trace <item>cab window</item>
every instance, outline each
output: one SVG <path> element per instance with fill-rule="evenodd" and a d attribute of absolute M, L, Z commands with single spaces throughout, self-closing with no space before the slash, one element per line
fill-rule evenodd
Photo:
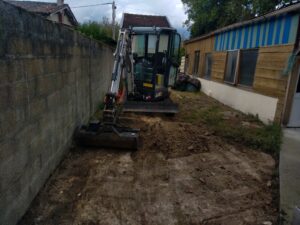
<path fill-rule="evenodd" d="M 137 54 L 138 57 L 143 57 L 145 54 L 145 35 L 134 35 L 132 39 L 132 52 L 133 54 Z"/>

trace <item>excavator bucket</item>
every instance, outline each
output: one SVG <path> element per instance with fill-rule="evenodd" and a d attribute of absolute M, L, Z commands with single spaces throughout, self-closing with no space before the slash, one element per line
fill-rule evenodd
<path fill-rule="evenodd" d="M 121 126 L 114 124 L 104 124 L 97 122 L 99 123 L 91 123 L 87 126 L 83 126 L 78 129 L 75 133 L 75 139 L 78 144 L 84 146 L 94 147 L 101 148 L 111 148 L 133 150 L 137 150 L 138 146 L 139 130 Z"/>
<path fill-rule="evenodd" d="M 160 113 L 171 114 L 175 114 L 179 112 L 179 109 L 178 104 L 174 103 L 169 99 L 165 99 L 164 101 L 151 102 L 135 101 L 128 101 L 124 103 L 122 111 L 125 112 L 145 113 Z"/>

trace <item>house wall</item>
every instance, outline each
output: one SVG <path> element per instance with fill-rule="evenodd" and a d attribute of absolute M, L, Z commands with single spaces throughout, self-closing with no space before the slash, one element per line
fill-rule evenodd
<path fill-rule="evenodd" d="M 226 63 L 227 53 L 225 52 L 213 52 L 212 55 L 212 71 L 211 78 L 214 82 L 215 81 L 223 83 L 224 77 L 224 72 L 226 67 Z"/>
<path fill-rule="evenodd" d="M 252 87 L 245 90 L 241 87 L 224 83 L 224 75 L 226 67 L 226 51 L 220 52 L 213 52 L 212 76 L 211 78 L 212 82 L 205 82 L 205 80 L 201 79 L 203 90 L 206 94 L 208 93 L 213 97 L 224 103 L 244 112 L 258 114 L 262 120 L 266 121 L 270 120 L 280 122 L 284 112 L 284 106 L 287 89 L 287 85 L 289 74 L 284 74 L 287 69 L 289 59 L 292 55 L 294 45 L 280 45 L 282 46 L 260 47 L 254 77 L 254 82 Z M 238 97 L 234 97 L 234 94 L 238 94 L 248 101 L 243 101 Z M 249 108 L 242 105 L 244 104 L 249 104 Z M 221 86 L 213 83 L 222 83 Z M 208 84 L 208 88 L 204 86 Z M 261 104 L 262 102 L 267 105 Z M 257 96 L 261 96 L 258 99 Z"/>
<path fill-rule="evenodd" d="M 259 49 L 259 54 L 257 63 L 256 68 L 253 89 L 255 92 L 263 94 L 267 96 L 274 97 L 278 98 L 277 110 L 276 111 L 275 121 L 281 121 L 284 109 L 284 105 L 287 88 L 287 82 L 290 75 L 290 70 L 287 75 L 284 70 L 288 70 L 289 59 L 292 55 L 294 45 L 282 45 L 280 46 L 263 47 Z"/>
<path fill-rule="evenodd" d="M 71 29 L 15 7 L 0 0 L 0 225 L 14 225 L 21 218 L 38 192 L 70 147 L 73 133 L 76 127 L 87 122 L 89 118 L 95 111 L 100 102 L 102 102 L 110 82 L 113 62 L 113 50 L 108 46 L 85 37 Z"/>
<path fill-rule="evenodd" d="M 203 77 L 205 72 L 205 54 L 213 51 L 213 45 L 214 41 L 213 37 L 202 40 L 190 43 L 185 45 L 186 55 L 188 55 L 188 67 L 186 71 L 188 74 L 192 74 L 198 76 Z M 195 51 L 200 51 L 199 71 L 199 73 L 197 74 L 193 74 L 194 63 L 195 57 Z"/>
<path fill-rule="evenodd" d="M 237 88 L 227 85 L 205 79 L 199 78 L 202 86 L 202 91 L 206 94 L 231 107 L 245 113 L 250 113 L 254 115 L 259 115 L 259 117 L 263 122 L 268 123 L 274 120 L 275 118 L 277 107 L 278 102 L 278 98 L 274 98 Z"/>
<path fill-rule="evenodd" d="M 60 21 L 59 22 L 59 17 L 58 13 L 54 14 L 53 14 L 47 17 L 47 19 L 48 19 L 55 22 L 59 23 Z M 63 18 L 63 22 L 61 23 L 71 26 L 73 26 L 68 17 L 64 14 L 62 18 Z"/>
<path fill-rule="evenodd" d="M 289 59 L 290 61 L 294 48 L 294 44 L 288 44 L 284 45 L 276 45 L 265 47 L 260 47 L 259 49 L 255 72 L 253 86 L 247 88 L 237 85 L 224 84 L 224 76 L 226 67 L 227 51 L 212 51 L 212 66 L 211 68 L 212 72 L 210 82 L 206 82 L 202 79 L 202 83 L 203 91 L 207 93 L 224 103 L 244 112 L 253 113 L 257 114 L 265 121 L 270 120 L 280 122 L 282 121 L 284 111 L 288 80 L 292 68 L 288 68 L 290 64 Z M 234 97 L 228 97 L 226 102 L 220 91 L 221 90 L 229 96 L 236 94 L 240 94 L 248 101 L 248 99 L 256 99 L 257 95 L 252 94 L 259 94 L 261 99 L 265 99 L 264 104 L 268 102 L 269 108 L 265 109 L 260 105 L 254 111 L 249 108 L 243 106 L 243 102 Z M 200 43 L 189 43 L 185 45 L 187 50 L 186 52 L 191 54 L 191 49 L 194 50 L 193 46 L 203 46 L 208 41 L 204 39 L 199 41 Z M 205 72 L 205 61 L 200 61 L 200 68 Z M 247 92 L 234 91 L 236 90 L 229 91 L 229 89 L 243 89 Z M 189 62 L 189 68 L 193 68 L 193 62 L 191 59 Z M 225 87 L 221 88 L 216 83 L 215 85 L 212 82 L 216 82 L 220 83 Z M 274 107 L 275 101 L 276 105 L 275 115 L 273 115 Z M 257 103 L 262 101 L 252 101 L 253 104 Z M 191 74 L 191 70 L 189 70 L 187 74 Z M 204 86 L 208 84 L 208 88 Z M 265 115 L 269 112 L 269 116 Z"/>

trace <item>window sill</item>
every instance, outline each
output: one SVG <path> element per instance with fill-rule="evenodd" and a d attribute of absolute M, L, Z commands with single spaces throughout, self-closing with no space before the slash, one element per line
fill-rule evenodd
<path fill-rule="evenodd" d="M 253 86 L 249 86 L 237 84 L 237 86 L 236 87 L 243 90 L 251 92 L 255 92 L 253 88 Z"/>
<path fill-rule="evenodd" d="M 234 82 L 226 81 L 224 79 L 223 83 L 230 86 L 236 87 L 236 84 Z"/>
<path fill-rule="evenodd" d="M 242 90 L 250 92 L 256 93 L 258 93 L 254 91 L 253 86 L 252 87 L 238 84 L 234 84 L 229 82 L 224 81 L 223 83 L 228 86 L 236 88 Z"/>

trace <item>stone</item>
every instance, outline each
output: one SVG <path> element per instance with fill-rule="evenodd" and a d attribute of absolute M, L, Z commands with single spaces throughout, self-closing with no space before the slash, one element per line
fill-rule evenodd
<path fill-rule="evenodd" d="M 188 150 L 191 150 L 189 151 L 194 150 L 194 146 L 192 145 L 188 147 Z"/>
<path fill-rule="evenodd" d="M 261 224 L 264 225 L 272 225 L 272 222 L 268 221 L 265 221 Z"/>
<path fill-rule="evenodd" d="M 246 127 L 250 127 L 252 125 L 248 122 L 244 121 L 242 121 L 242 126 Z"/>

